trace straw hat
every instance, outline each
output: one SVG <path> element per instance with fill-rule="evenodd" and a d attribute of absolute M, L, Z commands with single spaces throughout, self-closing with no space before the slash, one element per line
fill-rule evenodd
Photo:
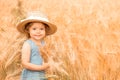
<path fill-rule="evenodd" d="M 22 33 L 25 33 L 25 25 L 30 22 L 41 22 L 48 25 L 49 28 L 47 28 L 46 33 L 46 35 L 50 35 L 56 32 L 57 28 L 56 25 L 53 24 L 49 22 L 48 18 L 40 12 L 38 11 L 33 11 L 35 12 L 30 12 L 28 13 L 26 18 L 20 21 L 17 25 L 17 30 Z"/>

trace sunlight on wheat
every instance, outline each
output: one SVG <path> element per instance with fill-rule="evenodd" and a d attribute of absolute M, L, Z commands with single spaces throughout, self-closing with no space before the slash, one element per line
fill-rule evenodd
<path fill-rule="evenodd" d="M 45 42 L 47 43 L 45 47 L 41 48 L 41 51 L 46 62 L 48 60 L 51 65 L 50 69 L 46 72 L 46 76 L 48 77 L 48 80 L 120 80 L 120 1 L 118 0 L 59 0 L 23 0 L 0 0 L 0 55 L 0 80 L 19 80 L 22 69 L 21 60 L 21 48 L 23 43 L 26 38 L 24 35 L 20 35 L 18 31 L 16 29 L 16 25 L 19 20 L 23 18 L 25 13 L 32 10 L 39 10 L 46 14 L 50 19 L 50 21 L 56 24 L 58 28 L 57 32 L 53 35 L 46 38 L 45 37 Z"/>

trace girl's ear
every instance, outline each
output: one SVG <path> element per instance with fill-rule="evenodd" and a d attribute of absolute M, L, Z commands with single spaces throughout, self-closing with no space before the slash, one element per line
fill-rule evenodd
<path fill-rule="evenodd" d="M 26 33 L 30 33 L 28 29 L 25 29 L 25 31 Z"/>
<path fill-rule="evenodd" d="M 28 33 L 30 33 L 29 29 L 27 32 Z"/>
<path fill-rule="evenodd" d="M 30 34 L 28 33 L 26 33 L 27 38 L 30 38 Z"/>
<path fill-rule="evenodd" d="M 25 33 L 28 38 L 30 38 L 30 34 L 29 30 L 25 29 Z"/>

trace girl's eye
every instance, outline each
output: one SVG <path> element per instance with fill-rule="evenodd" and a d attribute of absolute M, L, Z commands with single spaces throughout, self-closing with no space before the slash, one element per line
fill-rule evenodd
<path fill-rule="evenodd" d="M 36 28 L 33 28 L 33 30 L 36 30 Z"/>
<path fill-rule="evenodd" d="M 44 28 L 40 28 L 40 30 L 44 30 Z"/>

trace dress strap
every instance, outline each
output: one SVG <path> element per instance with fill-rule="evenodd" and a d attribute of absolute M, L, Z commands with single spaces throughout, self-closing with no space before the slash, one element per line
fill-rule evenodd
<path fill-rule="evenodd" d="M 42 46 L 45 46 L 45 41 L 43 39 L 41 42 Z"/>
<path fill-rule="evenodd" d="M 32 41 L 32 40 L 29 39 L 25 41 L 27 42 L 32 46 L 36 44 Z M 40 42 L 42 46 L 45 46 L 45 41 L 43 40 Z"/>

